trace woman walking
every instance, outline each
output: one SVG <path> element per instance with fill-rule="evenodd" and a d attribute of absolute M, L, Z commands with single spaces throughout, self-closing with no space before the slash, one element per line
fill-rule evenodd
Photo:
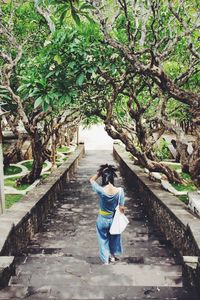
<path fill-rule="evenodd" d="M 90 182 L 94 191 L 98 194 L 99 198 L 99 211 L 96 223 L 97 236 L 99 249 L 99 253 L 100 257 L 104 264 L 109 264 L 109 262 L 114 262 L 116 259 L 116 255 L 122 254 L 121 235 L 111 235 L 109 232 L 113 219 L 116 206 L 119 204 L 120 212 L 124 213 L 124 203 L 125 201 L 124 196 L 124 192 L 122 188 L 118 188 L 114 186 L 114 177 L 116 177 L 116 168 L 111 165 L 106 164 L 101 166 L 96 175 L 95 175 L 90 178 Z M 95 181 L 100 177 L 102 177 L 102 187 Z"/>

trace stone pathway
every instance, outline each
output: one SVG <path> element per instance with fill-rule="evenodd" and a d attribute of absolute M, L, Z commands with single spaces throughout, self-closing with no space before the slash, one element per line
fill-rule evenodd
<path fill-rule="evenodd" d="M 150 225 L 143 211 L 143 206 L 137 197 L 137 192 L 132 192 L 125 186 L 127 212 L 130 222 L 123 236 L 124 254 L 117 263 L 106 266 L 102 265 L 98 257 L 98 252 L 95 228 L 95 222 L 98 210 L 98 203 L 97 196 L 92 192 L 88 178 L 95 173 L 99 165 L 106 162 L 113 163 L 111 151 L 88 151 L 86 155 L 82 160 L 74 179 L 67 183 L 65 191 L 61 194 L 54 211 L 45 222 L 42 232 L 38 233 L 18 259 L 16 276 L 12 277 L 10 281 L 10 286 L 0 292 L 0 299 L 26 299 L 35 300 L 40 299 L 44 300 L 49 299 L 59 300 L 70 299 L 165 299 L 193 300 L 182 287 L 182 268 L 172 250 L 155 228 Z M 119 176 L 115 185 L 121 186 L 125 185 L 123 179 Z"/>

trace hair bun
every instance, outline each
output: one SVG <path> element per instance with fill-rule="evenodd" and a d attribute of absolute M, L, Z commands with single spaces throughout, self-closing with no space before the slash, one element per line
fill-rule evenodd
<path fill-rule="evenodd" d="M 111 174 L 115 177 L 117 177 L 116 173 L 114 173 L 118 170 L 117 169 L 114 165 L 110 165 L 106 163 L 107 164 L 100 165 L 100 167 L 98 171 L 99 175 L 101 175 L 101 176 L 106 173 L 110 173 Z"/>

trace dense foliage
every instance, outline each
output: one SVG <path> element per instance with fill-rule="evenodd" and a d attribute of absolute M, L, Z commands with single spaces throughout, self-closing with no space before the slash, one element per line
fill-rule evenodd
<path fill-rule="evenodd" d="M 199 127 L 200 117 L 199 81 L 198 22 L 198 1 L 128 1 L 124 0 L 100 1 L 36 1 L 8 2 L 1 7 L 3 17 L 0 26 L 1 35 L 0 42 L 3 50 L 0 54 L 1 76 L 2 80 L 1 97 L 7 104 L 7 109 L 11 110 L 14 119 L 20 118 L 33 141 L 40 136 L 45 153 L 44 158 L 48 156 L 47 145 L 50 139 L 54 140 L 55 129 L 65 123 L 82 118 L 85 123 L 96 122 L 100 119 L 104 122 L 106 131 L 115 139 L 119 139 L 126 145 L 126 149 L 132 153 L 138 163 L 154 171 L 160 171 L 166 174 L 170 181 L 180 182 L 181 179 L 177 173 L 159 162 L 160 157 L 155 150 L 157 142 L 163 134 L 170 131 L 177 135 L 177 149 L 184 171 L 189 172 L 198 184 L 200 179 Z M 186 131 L 194 133 L 193 154 L 188 154 L 186 145 L 183 139 Z M 41 131 L 49 138 L 47 142 Z M 37 152 L 38 145 L 34 148 Z"/>

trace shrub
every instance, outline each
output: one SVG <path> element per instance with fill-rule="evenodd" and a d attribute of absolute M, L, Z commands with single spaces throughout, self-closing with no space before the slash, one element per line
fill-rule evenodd
<path fill-rule="evenodd" d="M 158 159 L 162 161 L 163 160 L 170 159 L 171 157 L 171 155 L 168 147 L 168 143 L 163 139 L 161 139 L 158 145 L 157 143 L 156 146 L 154 148 L 154 152 L 158 158 Z"/>

